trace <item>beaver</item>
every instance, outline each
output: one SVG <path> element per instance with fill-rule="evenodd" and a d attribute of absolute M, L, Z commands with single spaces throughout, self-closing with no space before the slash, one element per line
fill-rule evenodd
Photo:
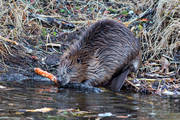
<path fill-rule="evenodd" d="M 121 23 L 110 19 L 105 19 L 96 22 L 86 29 L 85 33 L 84 31 L 77 42 L 76 40 L 69 48 L 60 58 L 60 63 L 57 69 L 57 79 L 61 87 L 69 83 L 80 83 L 86 86 L 94 86 L 92 87 L 108 85 L 112 90 L 116 91 L 120 91 L 121 88 L 129 72 L 135 71 L 138 69 L 140 58 L 140 45 L 139 41 L 133 34 L 130 30 Z"/>

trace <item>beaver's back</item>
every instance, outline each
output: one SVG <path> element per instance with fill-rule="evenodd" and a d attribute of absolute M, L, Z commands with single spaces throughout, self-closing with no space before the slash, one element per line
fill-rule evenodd
<path fill-rule="evenodd" d="M 88 61 L 88 67 L 86 72 L 88 75 L 88 79 L 89 81 L 93 81 L 93 85 L 97 85 L 103 82 L 107 81 L 117 72 L 122 70 L 123 68 L 128 67 L 138 54 L 139 52 L 139 43 L 138 39 L 136 39 L 131 31 L 122 24 L 118 22 L 111 20 L 106 20 L 108 19 L 100 21 L 99 21 L 94 24 L 90 27 L 87 30 L 83 35 L 81 39 L 81 50 L 85 51 L 91 56 Z"/>

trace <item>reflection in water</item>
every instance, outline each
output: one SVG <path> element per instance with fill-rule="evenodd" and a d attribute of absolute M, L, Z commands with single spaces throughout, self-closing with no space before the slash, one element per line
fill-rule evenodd
<path fill-rule="evenodd" d="M 126 119 L 141 120 L 150 120 L 163 119 L 172 120 L 170 119 L 178 120 L 180 117 L 180 102 L 178 98 L 164 98 L 157 96 L 147 95 L 143 95 L 132 93 L 128 93 L 122 92 L 120 93 L 106 92 L 98 94 L 96 93 L 87 93 L 75 90 L 62 89 L 58 89 L 53 86 L 48 84 L 37 83 L 35 84 L 31 81 L 22 84 L 16 83 L 0 83 L 7 88 L 0 89 L 0 119 L 22 119 L 24 118 L 45 119 L 49 116 L 58 116 L 58 110 L 70 108 L 79 109 L 83 111 L 87 111 L 91 112 L 91 116 L 95 115 L 94 119 L 100 113 L 112 113 L 112 117 L 106 117 L 103 119 L 115 119 L 122 118 L 122 116 L 129 117 Z M 54 110 L 46 113 L 34 112 L 22 112 L 23 110 L 30 109 L 38 109 L 41 108 L 53 108 Z M 82 119 L 86 116 L 82 116 L 77 119 Z M 70 117 L 73 119 L 73 116 Z"/>

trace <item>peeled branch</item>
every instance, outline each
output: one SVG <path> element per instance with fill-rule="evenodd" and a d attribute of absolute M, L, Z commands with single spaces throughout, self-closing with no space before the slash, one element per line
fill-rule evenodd
<path fill-rule="evenodd" d="M 35 73 L 36 73 L 44 77 L 48 78 L 52 81 L 57 85 L 58 85 L 58 82 L 56 77 L 52 74 L 48 72 L 43 70 L 40 68 L 34 68 Z"/>

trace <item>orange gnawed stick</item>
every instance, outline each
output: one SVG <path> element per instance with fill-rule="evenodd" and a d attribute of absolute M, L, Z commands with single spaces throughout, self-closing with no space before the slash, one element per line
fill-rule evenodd
<path fill-rule="evenodd" d="M 149 19 L 145 18 L 140 19 L 141 22 L 145 22 L 149 21 Z"/>
<path fill-rule="evenodd" d="M 35 73 L 36 73 L 44 77 L 48 78 L 52 81 L 57 85 L 58 85 L 58 82 L 56 77 L 52 74 L 39 68 L 34 68 Z"/>

